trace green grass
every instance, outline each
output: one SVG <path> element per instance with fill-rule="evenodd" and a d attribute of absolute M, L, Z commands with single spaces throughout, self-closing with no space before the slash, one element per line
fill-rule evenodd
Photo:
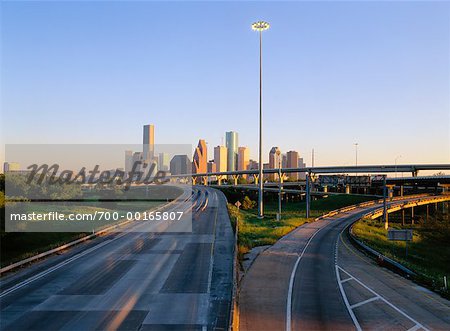
<path fill-rule="evenodd" d="M 311 206 L 310 218 L 306 218 L 305 202 L 292 202 L 284 203 L 282 207 L 282 217 L 281 221 L 276 221 L 276 214 L 278 210 L 278 206 L 277 202 L 269 202 L 265 204 L 265 217 L 261 220 L 257 218 L 257 209 L 243 210 L 238 210 L 233 204 L 229 203 L 228 208 L 231 221 L 234 229 L 237 221 L 239 226 L 238 239 L 238 258 L 242 261 L 244 255 L 254 247 L 273 244 L 280 238 L 299 226 L 307 222 L 312 222 L 316 218 L 332 210 L 362 202 L 375 199 L 373 197 L 350 195 L 338 195 L 312 201 Z"/>
<path fill-rule="evenodd" d="M 438 231 L 431 229 L 429 225 L 425 224 L 406 225 L 402 228 L 408 228 L 413 229 L 413 241 L 408 243 L 408 255 L 406 256 L 405 242 L 387 240 L 387 233 L 382 222 L 375 220 L 364 219 L 356 223 L 353 227 L 353 233 L 362 241 L 382 254 L 400 263 L 419 274 L 419 281 L 423 282 L 434 289 L 439 291 L 443 284 L 443 276 L 447 276 L 448 281 L 450 278 L 450 245 L 447 237 L 445 240 L 442 236 L 443 230 Z M 397 223 L 390 223 L 390 227 L 396 229 L 402 229 L 401 225 Z M 450 224 L 447 218 L 447 224 Z"/>

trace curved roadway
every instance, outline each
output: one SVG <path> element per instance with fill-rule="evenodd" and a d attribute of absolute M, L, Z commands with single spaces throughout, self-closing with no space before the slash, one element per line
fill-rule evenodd
<path fill-rule="evenodd" d="M 373 261 L 360 252 L 354 249 L 342 233 L 347 226 L 369 211 L 381 207 L 377 205 L 356 209 L 301 226 L 289 234 L 258 256 L 244 278 L 240 294 L 240 330 L 450 330 L 450 302 L 404 278 L 376 265 Z"/>

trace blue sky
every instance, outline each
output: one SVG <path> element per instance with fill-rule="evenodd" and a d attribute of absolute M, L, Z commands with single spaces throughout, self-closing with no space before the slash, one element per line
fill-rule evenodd
<path fill-rule="evenodd" d="M 155 123 L 156 143 L 196 144 L 199 138 L 206 138 L 210 150 L 220 143 L 225 131 L 239 131 L 240 145 L 249 145 L 253 159 L 257 154 L 258 122 L 258 36 L 250 27 L 251 22 L 261 19 L 271 22 L 271 27 L 264 35 L 264 155 L 273 146 L 280 146 L 283 151 L 298 150 L 310 165 L 310 150 L 315 149 L 316 165 L 354 165 L 354 142 L 359 142 L 359 164 L 393 164 L 396 157 L 402 155 L 398 163 L 449 163 L 450 156 L 450 2 L 243 2 L 2 2 L 1 25 L 2 141 L 8 143 L 140 143 L 142 139 L 142 124 Z"/>

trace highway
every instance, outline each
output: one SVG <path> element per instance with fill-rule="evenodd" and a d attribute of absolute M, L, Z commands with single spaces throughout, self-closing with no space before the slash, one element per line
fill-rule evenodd
<path fill-rule="evenodd" d="M 1 310 L 0 330 L 201 330 L 224 329 L 228 327 L 232 288 L 232 273 L 234 237 L 229 221 L 225 197 L 221 192 L 208 188 L 195 187 L 185 192 L 178 203 L 168 208 L 179 211 L 192 210 L 192 232 L 154 231 L 147 222 L 133 224 L 128 231 L 110 234 L 80 245 L 61 255 L 56 255 L 13 274 L 2 277 L 0 298 Z"/>
<path fill-rule="evenodd" d="M 436 294 L 386 269 L 382 268 L 351 245 L 344 234 L 346 227 L 367 212 L 381 206 L 377 205 L 369 207 L 358 208 L 299 227 L 259 255 L 243 279 L 240 294 L 240 330 L 450 330 L 450 302 Z"/>

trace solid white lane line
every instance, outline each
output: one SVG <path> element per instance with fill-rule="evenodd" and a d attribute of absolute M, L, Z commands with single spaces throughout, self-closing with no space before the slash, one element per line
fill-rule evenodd
<path fill-rule="evenodd" d="M 292 325 L 291 327 L 292 320 L 291 322 L 292 314 L 292 302 L 293 288 L 296 271 L 297 271 L 299 263 L 305 252 L 310 243 L 317 233 L 324 228 L 330 224 L 326 224 L 326 225 L 316 230 L 307 242 L 301 253 L 298 257 L 292 270 L 290 277 L 288 292 L 287 300 L 286 315 L 286 331 L 291 331 Z"/>
<path fill-rule="evenodd" d="M 418 325 L 416 325 L 407 330 L 408 331 L 416 331 L 420 329 L 422 327 Z"/>
<path fill-rule="evenodd" d="M 380 297 L 378 296 L 376 296 L 371 298 L 360 302 L 352 305 L 349 307 L 352 309 L 354 309 L 363 305 L 379 299 Z"/>
<path fill-rule="evenodd" d="M 362 329 L 350 305 L 348 301 L 348 299 L 343 288 L 339 272 L 339 268 L 337 264 L 336 263 L 335 268 L 336 276 L 340 292 L 346 306 L 347 310 L 348 311 L 357 331 L 362 331 Z"/>
<path fill-rule="evenodd" d="M 390 302 L 373 290 L 366 285 L 361 281 L 342 268 L 337 265 L 336 264 L 336 269 L 338 269 L 344 272 L 348 275 L 354 278 L 354 280 L 373 294 L 379 297 L 380 301 L 381 300 L 399 313 L 414 323 L 420 328 L 422 328 L 429 331 L 429 330 L 420 323 L 406 313 L 396 306 Z"/>

